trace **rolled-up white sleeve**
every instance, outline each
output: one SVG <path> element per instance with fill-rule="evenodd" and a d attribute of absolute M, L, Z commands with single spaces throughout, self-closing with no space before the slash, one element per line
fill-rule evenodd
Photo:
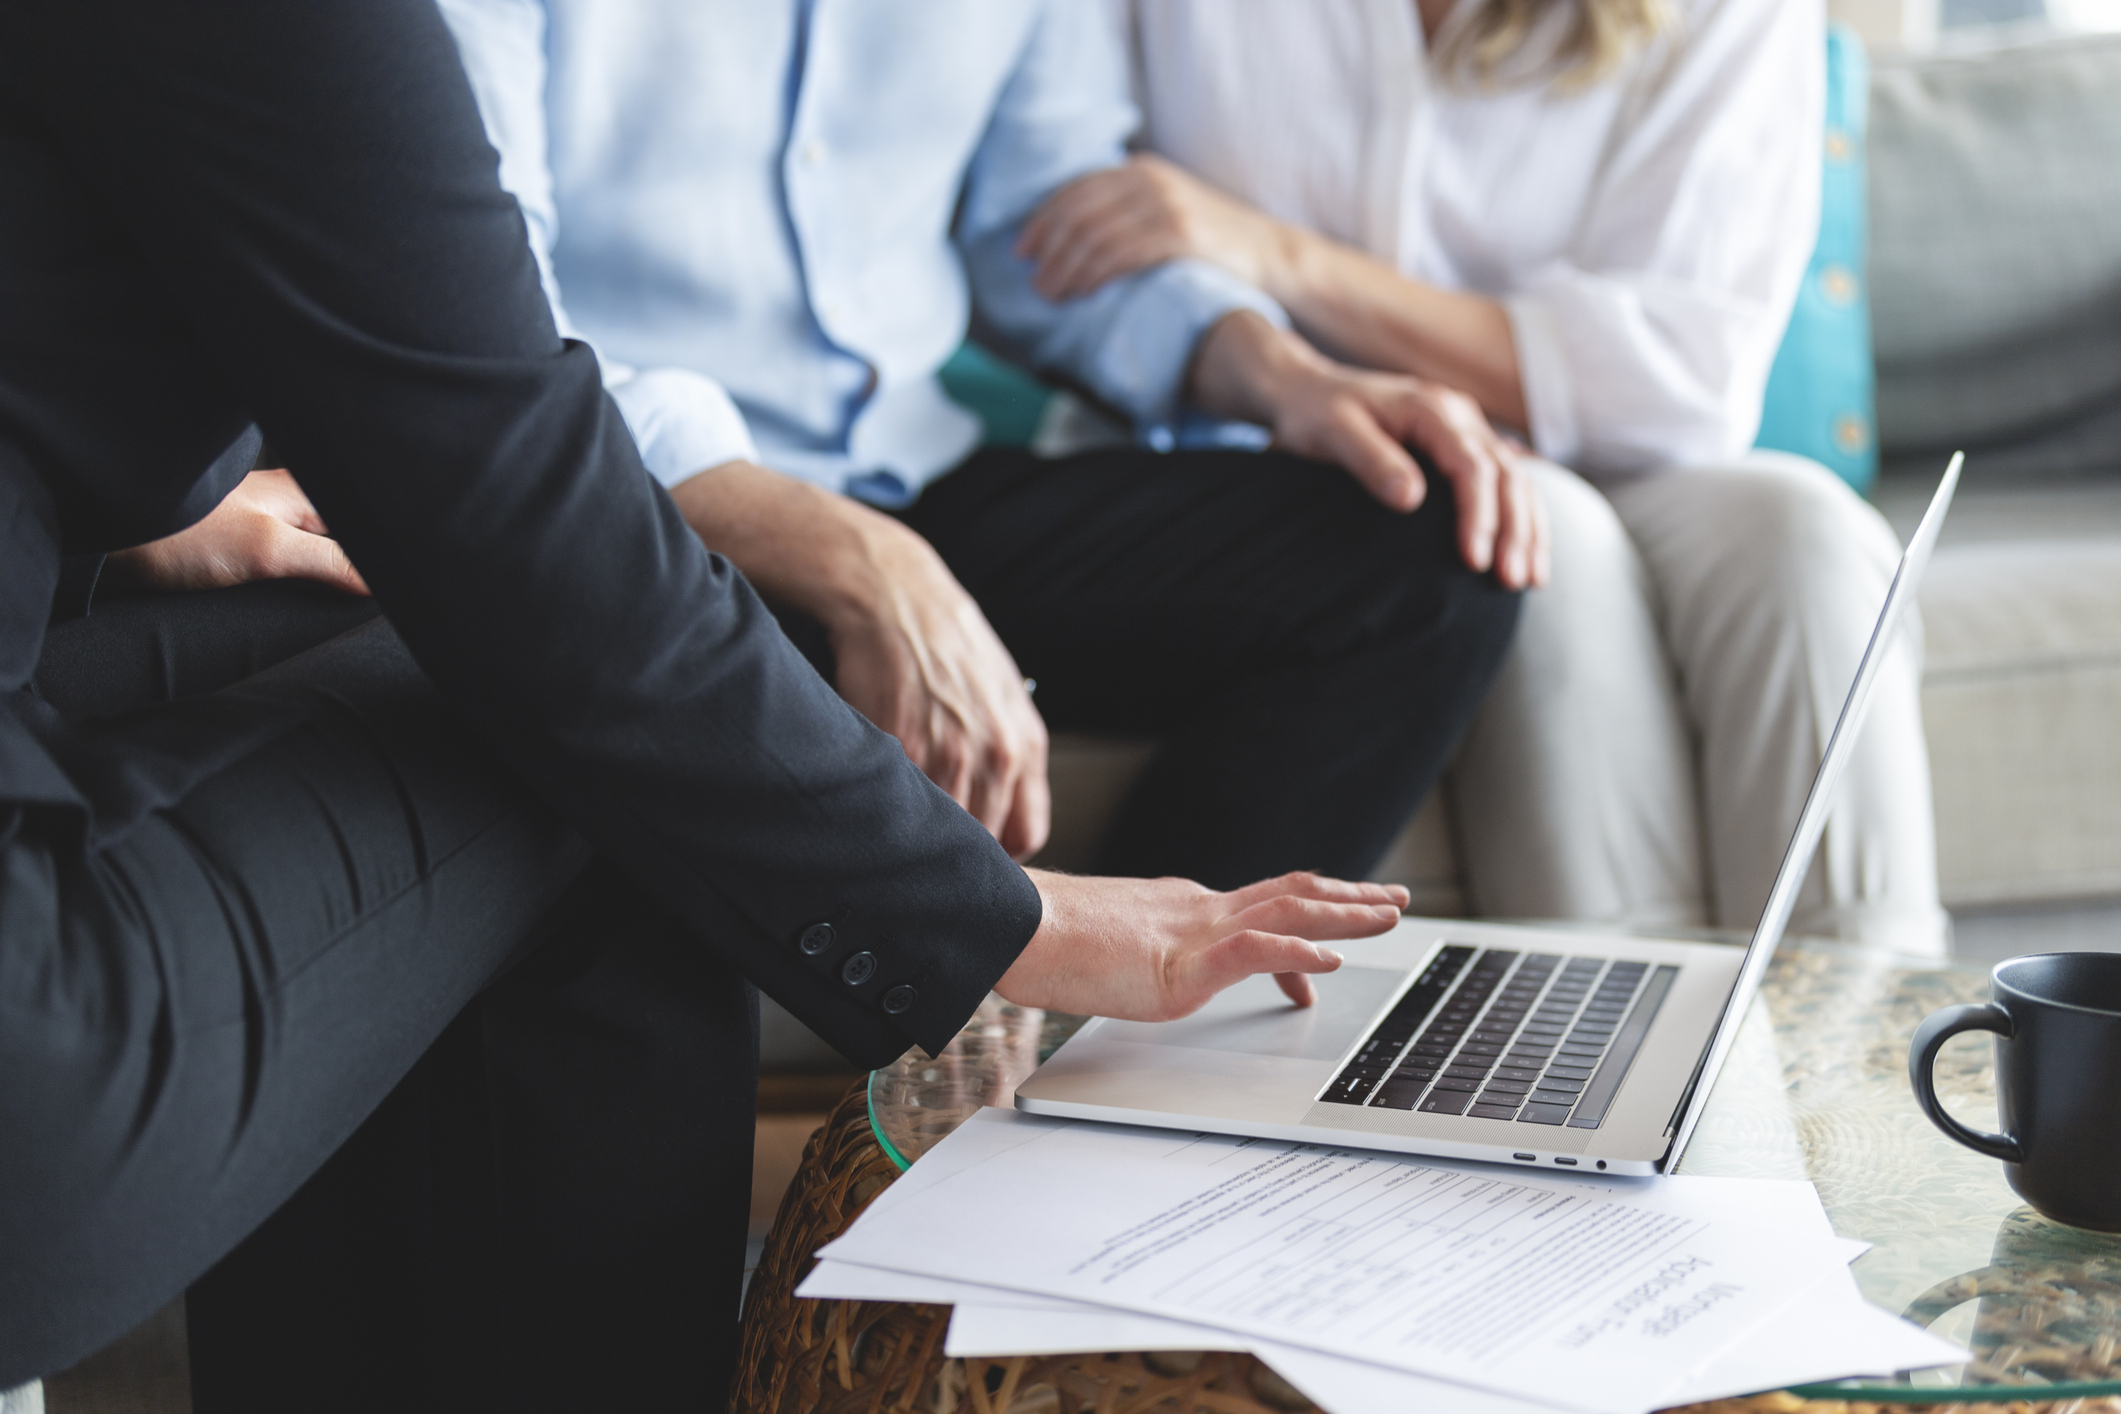
<path fill-rule="evenodd" d="M 1014 254 L 1019 228 L 1045 198 L 1075 177 L 1120 164 L 1139 115 L 1130 95 L 1125 44 L 1106 6 L 1075 0 L 1048 0 L 1025 54 L 1005 87 L 971 166 L 956 232 L 973 290 L 977 332 L 1035 367 L 1070 374 L 1144 426 L 1165 426 L 1175 421 L 1195 344 L 1214 324 L 1230 313 L 1249 309 L 1285 328 L 1289 318 L 1276 302 L 1235 276 L 1203 261 L 1175 261 L 1109 284 L 1085 297 L 1055 305 L 1031 288 L 1032 264 Z"/>
<path fill-rule="evenodd" d="M 499 154 L 501 185 L 516 197 L 556 327 L 563 337 L 587 342 L 570 320 L 551 256 L 559 223 L 548 156 L 546 111 L 546 14 L 542 0 L 439 0 L 439 7 L 454 36 L 489 139 Z M 759 460 L 746 419 L 726 390 L 708 376 L 682 368 L 637 368 L 608 359 L 599 350 L 601 377 L 635 440 L 646 468 L 665 486 L 673 486 L 706 469 L 733 460 Z"/>
<path fill-rule="evenodd" d="M 1765 384 L 1818 233 L 1824 93 L 1824 33 L 1821 7 L 1806 0 L 1696 0 L 1661 62 L 1646 63 L 1569 259 L 1532 275 L 1504 302 L 1514 335 L 1534 446 L 1550 459 L 1590 472 L 1622 472 L 1720 461 L 1744 452 L 1756 436 Z"/>
<path fill-rule="evenodd" d="M 606 363 L 603 382 L 625 420 L 649 471 L 668 488 L 702 471 L 735 460 L 759 462 L 760 456 L 745 418 L 725 389 L 711 378 L 689 370 L 673 368 L 636 369 Z"/>

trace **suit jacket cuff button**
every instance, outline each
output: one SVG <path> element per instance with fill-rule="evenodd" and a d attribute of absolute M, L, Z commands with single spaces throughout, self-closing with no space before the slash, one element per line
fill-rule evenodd
<path fill-rule="evenodd" d="M 901 984 L 892 988 L 884 994 L 881 1004 L 883 1011 L 887 1014 L 896 1016 L 909 1011 L 917 1002 L 917 991 L 910 985 Z"/>
<path fill-rule="evenodd" d="M 841 970 L 842 979 L 848 986 L 859 986 L 868 981 L 874 975 L 878 965 L 875 955 L 867 950 L 854 954 L 846 960 Z"/>
<path fill-rule="evenodd" d="M 828 922 L 817 922 L 804 929 L 798 939 L 799 950 L 806 956 L 818 956 L 831 948 L 834 938 L 834 930 Z"/>

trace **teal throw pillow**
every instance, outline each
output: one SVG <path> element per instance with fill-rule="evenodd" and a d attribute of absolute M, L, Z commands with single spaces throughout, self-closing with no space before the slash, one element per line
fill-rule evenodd
<path fill-rule="evenodd" d="M 1859 491 L 1867 491 L 1876 477 L 1875 382 L 1868 300 L 1864 280 L 1867 244 L 1867 207 L 1864 156 L 1869 76 L 1867 57 L 1860 39 L 1846 26 L 1829 26 L 1824 171 L 1820 228 L 1814 253 L 1768 382 L 1757 446 L 1807 456 L 1829 467 Z"/>

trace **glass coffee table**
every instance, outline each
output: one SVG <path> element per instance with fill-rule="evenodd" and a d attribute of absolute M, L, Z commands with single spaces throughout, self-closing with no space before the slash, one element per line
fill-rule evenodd
<path fill-rule="evenodd" d="M 1917 1110 L 1907 1082 L 1907 1045 L 1916 1025 L 1939 1006 L 1987 998 L 1986 971 L 1792 939 L 1781 948 L 1715 1089 L 1683 1173 L 1810 1179 L 1839 1234 L 1873 1244 L 1852 1268 L 1865 1297 L 1971 1349 L 1972 1362 L 1882 1382 L 1804 1387 L 1745 1403 L 1761 1410 L 1797 1410 L 1816 1402 L 1904 1405 L 2083 1401 L 2079 1409 L 2121 1411 L 2121 1237 L 2072 1230 L 2034 1215 L 2005 1184 L 2000 1166 L 1945 1139 Z M 948 1050 L 931 1060 L 915 1054 L 874 1073 L 819 1136 L 784 1207 L 746 1309 L 746 1354 L 734 1408 L 804 1414 L 813 1409 L 886 1408 L 858 1394 L 866 1365 L 852 1344 L 891 1326 L 896 1408 L 955 1409 L 941 1355 L 939 1310 L 896 1324 L 859 1303 L 795 1302 L 791 1294 L 816 1248 L 847 1224 L 867 1199 L 983 1105 L 1009 1105 L 1016 1084 L 1083 1022 L 1021 1009 L 990 998 Z M 1113 1402 L 1070 1376 L 1134 1379 L 1121 1405 L 1138 1408 L 1301 1409 L 1302 1397 L 1237 1357 L 1137 1358 L 1105 1353 L 1067 1368 L 1014 1362 L 1006 1390 L 1021 1409 L 1026 1378 L 1053 1388 L 1058 1411 Z M 1962 1119 L 1993 1130 L 1992 1051 L 1986 1037 L 1953 1041 L 1937 1065 L 1938 1094 Z M 992 1361 L 984 1371 L 955 1374 L 973 1408 L 1009 1410 Z M 789 1383 L 806 1351 L 832 1365 L 835 1338 L 839 1372 L 797 1381 L 819 1392 L 808 1402 Z M 943 1372 L 922 1385 L 907 1361 Z M 1158 1378 L 1175 1387 L 1170 1402 L 1156 1404 Z M 778 1378 L 758 1382 L 762 1361 Z"/>

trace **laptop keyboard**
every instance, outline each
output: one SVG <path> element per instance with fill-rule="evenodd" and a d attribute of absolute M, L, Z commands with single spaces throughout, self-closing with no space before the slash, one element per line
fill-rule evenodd
<path fill-rule="evenodd" d="M 1679 969 L 1675 966 L 1516 951 L 1445 945 L 1318 1098 L 1325 1102 L 1577 1128 L 1598 1128 Z"/>

